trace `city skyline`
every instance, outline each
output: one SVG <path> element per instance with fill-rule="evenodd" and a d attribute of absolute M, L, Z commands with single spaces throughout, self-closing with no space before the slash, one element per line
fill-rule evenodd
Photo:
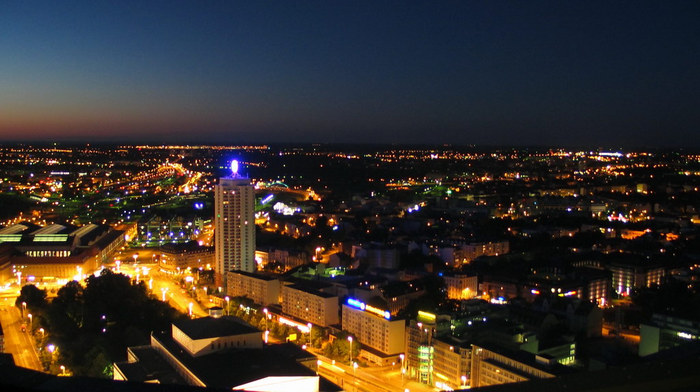
<path fill-rule="evenodd" d="M 247 142 L 355 142 L 502 145 L 591 145 L 628 147 L 700 147 L 697 136 L 700 77 L 697 73 L 700 7 L 696 2 L 538 3 L 375 3 L 272 2 L 264 4 L 179 2 L 175 3 L 39 2 L 4 4 L 0 10 L 0 47 L 6 55 L 0 61 L 0 141 L 243 143 Z"/>

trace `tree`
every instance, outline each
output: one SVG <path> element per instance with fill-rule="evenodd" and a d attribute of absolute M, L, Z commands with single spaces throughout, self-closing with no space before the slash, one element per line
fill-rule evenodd
<path fill-rule="evenodd" d="M 127 276 L 104 270 L 101 275 L 88 277 L 85 288 L 73 280 L 57 291 L 57 296 L 46 309 L 46 327 L 50 341 L 60 348 L 60 361 L 73 371 L 74 375 L 98 377 L 109 377 L 112 371 L 111 363 L 124 359 L 127 346 L 147 344 L 150 331 L 167 329 L 173 320 L 184 316 L 166 304 L 149 295 L 144 283 L 133 283 Z M 27 294 L 37 296 L 34 291 Z"/>
<path fill-rule="evenodd" d="M 35 285 L 24 285 L 20 291 L 20 294 L 15 303 L 15 306 L 22 308 L 22 303 L 26 303 L 27 308 L 31 309 L 32 311 L 44 309 L 47 307 L 47 295 L 45 290 L 38 289 Z"/>

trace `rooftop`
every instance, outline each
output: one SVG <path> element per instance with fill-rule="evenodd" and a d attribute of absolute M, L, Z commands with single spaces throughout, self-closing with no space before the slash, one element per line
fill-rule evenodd
<path fill-rule="evenodd" d="M 229 336 L 261 332 L 261 331 L 246 323 L 242 320 L 232 316 L 225 316 L 218 318 L 207 317 L 195 319 L 187 319 L 175 321 L 173 325 L 182 331 L 193 340 L 211 338 L 225 336 Z"/>

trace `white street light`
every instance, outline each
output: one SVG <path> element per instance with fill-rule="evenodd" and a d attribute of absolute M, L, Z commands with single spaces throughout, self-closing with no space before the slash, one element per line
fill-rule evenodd
<path fill-rule="evenodd" d="M 352 346 L 353 338 L 352 336 L 348 336 L 349 346 L 350 346 L 349 353 L 350 361 L 352 364 Z"/>

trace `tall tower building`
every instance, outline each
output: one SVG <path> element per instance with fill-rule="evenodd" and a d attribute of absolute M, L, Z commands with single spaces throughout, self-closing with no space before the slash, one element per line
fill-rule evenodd
<path fill-rule="evenodd" d="M 249 179 L 239 173 L 238 162 L 234 160 L 231 164 L 231 174 L 225 177 L 221 177 L 219 183 L 215 188 L 215 244 L 216 262 L 215 269 L 217 284 L 221 286 L 226 286 L 226 272 L 233 270 L 239 270 L 252 273 L 255 269 L 255 251 L 254 192 L 254 188 L 251 184 Z"/>

